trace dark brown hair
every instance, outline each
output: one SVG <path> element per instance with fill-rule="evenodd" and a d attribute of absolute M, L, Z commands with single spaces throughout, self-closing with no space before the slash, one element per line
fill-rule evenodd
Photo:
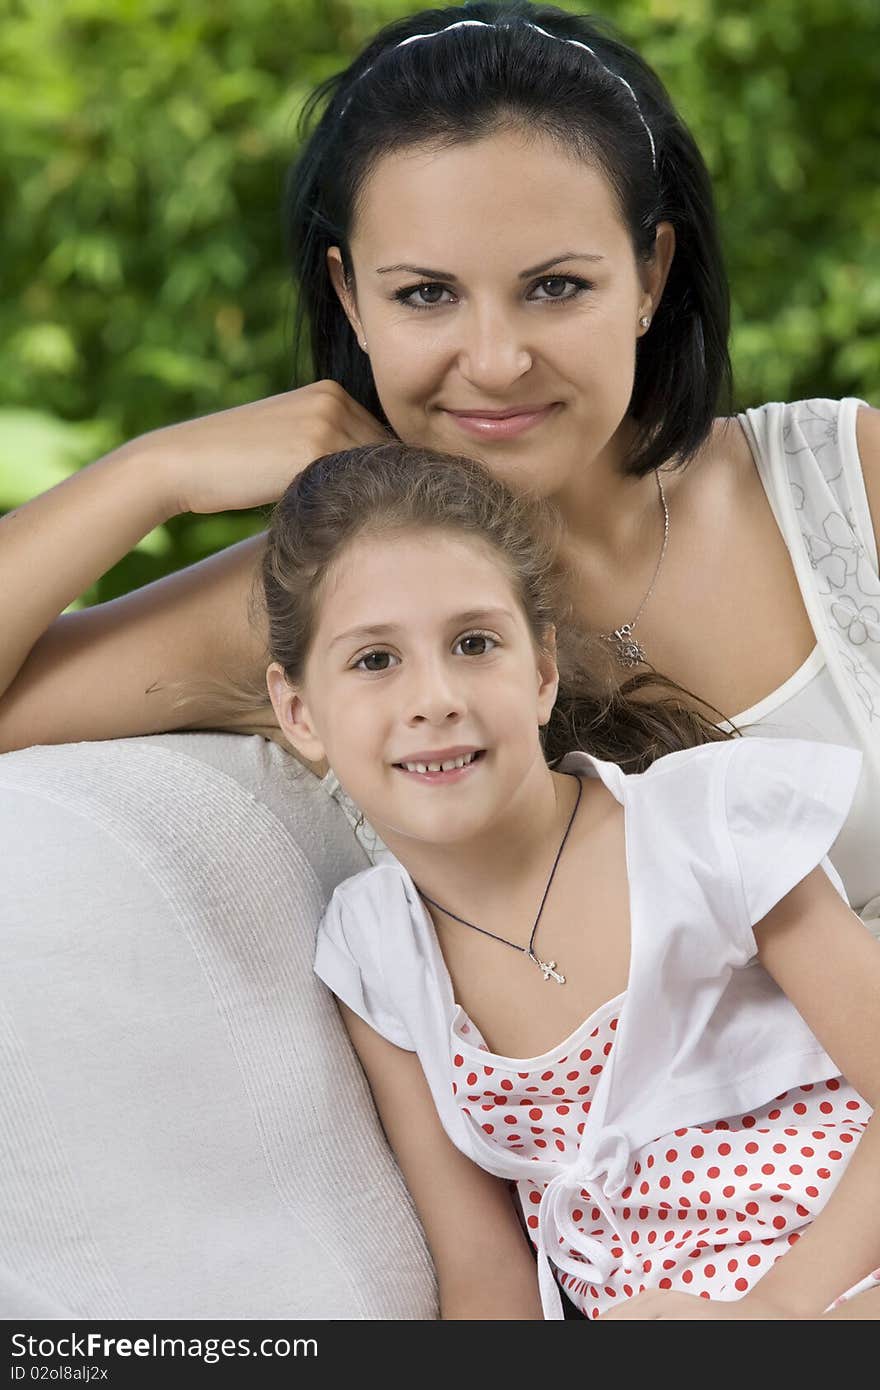
<path fill-rule="evenodd" d="M 390 441 L 325 456 L 312 463 L 290 485 L 273 512 L 262 569 L 271 661 L 278 661 L 292 685 L 302 680 L 323 587 L 333 566 L 356 538 L 369 534 L 426 529 L 468 537 L 491 550 L 506 571 L 538 648 L 547 642 L 549 628 L 556 627 L 561 686 L 554 710 L 541 739 L 549 763 L 576 748 L 615 762 L 628 771 L 641 771 L 662 754 L 728 736 L 686 702 L 689 693 L 653 672 L 641 673 L 619 684 L 606 643 L 577 629 L 572 622 L 563 579 L 553 562 L 562 523 L 549 504 L 516 496 L 478 462 Z"/>

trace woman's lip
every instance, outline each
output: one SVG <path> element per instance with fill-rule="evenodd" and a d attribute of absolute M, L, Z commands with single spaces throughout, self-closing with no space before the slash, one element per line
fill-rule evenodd
<path fill-rule="evenodd" d="M 525 432 L 546 419 L 557 407 L 558 403 L 555 402 L 543 407 L 503 414 L 472 413 L 447 410 L 446 412 L 463 431 L 473 436 L 485 438 L 510 438 Z"/>

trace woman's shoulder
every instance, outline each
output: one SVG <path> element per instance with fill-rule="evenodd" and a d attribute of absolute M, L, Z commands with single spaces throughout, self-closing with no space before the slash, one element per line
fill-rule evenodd
<path fill-rule="evenodd" d="M 755 504 L 758 495 L 766 495 L 781 525 L 793 506 L 800 528 L 790 519 L 787 529 L 793 537 L 798 529 L 809 533 L 818 524 L 820 537 L 831 509 L 835 511 L 856 534 L 869 556 L 880 547 L 880 412 L 856 396 L 837 399 L 818 397 L 788 402 L 773 401 L 747 408 L 734 415 L 717 419 L 697 460 L 680 474 L 692 498 L 702 495 L 730 510 Z"/>
<path fill-rule="evenodd" d="M 683 516 L 748 514 L 767 497 L 777 514 L 786 493 L 791 491 L 796 509 L 800 511 L 804 498 L 825 498 L 829 489 L 843 515 L 853 513 L 858 529 L 873 541 L 880 528 L 880 413 L 855 396 L 835 399 L 817 397 L 787 402 L 772 401 L 717 418 L 697 455 L 683 468 L 670 467 L 664 471 L 665 491 L 670 504 L 674 502 Z"/>
<path fill-rule="evenodd" d="M 818 453 L 838 445 L 849 428 L 876 448 L 880 438 L 880 412 L 858 396 L 836 398 L 812 397 L 788 401 L 775 400 L 742 407 L 730 415 L 716 417 L 700 456 L 708 460 L 724 459 L 746 463 L 754 456 L 756 444 L 760 450 L 777 441 L 785 445 L 794 431 L 798 431 L 798 448 L 805 446 Z"/>
<path fill-rule="evenodd" d="M 808 454 L 823 464 L 827 477 L 830 458 L 850 454 L 859 459 L 866 470 L 880 468 L 880 411 L 858 396 L 838 398 L 814 397 L 790 401 L 772 401 L 742 409 L 732 415 L 715 419 L 704 449 L 704 457 L 710 460 L 723 459 L 746 466 L 753 461 L 759 463 L 773 452 L 790 456 Z"/>

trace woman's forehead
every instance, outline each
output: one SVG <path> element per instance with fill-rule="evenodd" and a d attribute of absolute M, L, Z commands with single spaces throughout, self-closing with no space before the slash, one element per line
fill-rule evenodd
<path fill-rule="evenodd" d="M 390 152 L 377 161 L 361 190 L 351 237 L 352 252 L 366 261 L 365 269 L 378 271 L 386 264 L 404 263 L 417 249 L 423 259 L 427 247 L 437 256 L 444 247 L 463 253 L 476 246 L 526 265 L 560 251 L 611 254 L 627 236 L 614 191 L 603 171 L 544 136 L 528 137 L 517 131 L 503 131 L 476 141 L 444 147 L 422 146 Z M 585 239 L 597 242 L 595 246 L 579 245 Z"/>

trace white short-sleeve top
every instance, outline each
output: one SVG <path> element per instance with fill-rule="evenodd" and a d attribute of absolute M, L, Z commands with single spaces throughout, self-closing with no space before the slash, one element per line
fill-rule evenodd
<path fill-rule="evenodd" d="M 596 1087 L 577 1153 L 562 1167 L 502 1151 L 462 1114 L 451 1088 L 461 1015 L 433 924 L 406 869 L 391 857 L 337 887 L 318 931 L 315 970 L 337 996 L 389 1041 L 418 1054 L 442 1123 L 453 1143 L 486 1170 L 502 1178 L 544 1180 L 558 1188 L 589 1182 L 614 1199 L 635 1148 L 675 1128 L 745 1111 L 796 1085 L 821 1081 L 839 1070 L 789 1000 L 757 961 L 753 926 L 819 863 L 845 898 L 841 881 L 826 857 L 845 818 L 859 778 L 861 755 L 852 749 L 795 740 L 741 740 L 702 746 L 667 755 L 641 774 L 625 774 L 615 765 L 582 753 L 569 754 L 562 769 L 601 779 L 625 809 L 631 940 L 630 970 L 613 1051 Z M 546 1308 L 558 1297 L 548 1259 L 540 1258 L 539 1275 Z M 555 1248 L 553 1231 L 541 1232 L 540 1253 Z M 558 1201 L 544 1205 L 550 1222 Z"/>

